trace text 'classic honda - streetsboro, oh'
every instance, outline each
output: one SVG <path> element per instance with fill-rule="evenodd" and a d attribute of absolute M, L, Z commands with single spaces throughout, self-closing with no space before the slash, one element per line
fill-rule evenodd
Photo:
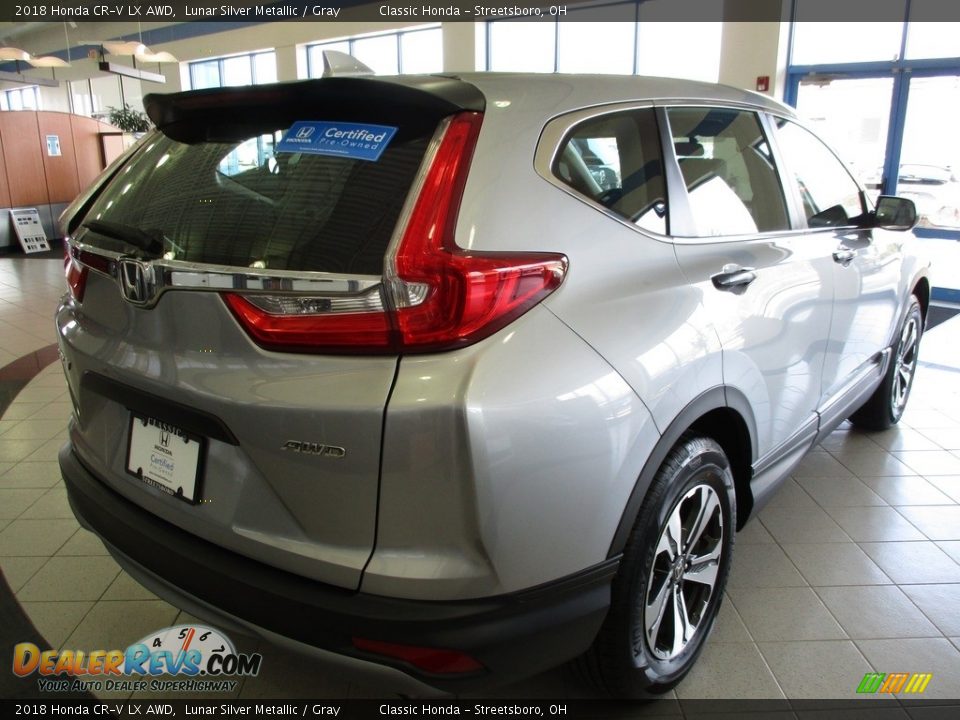
<path fill-rule="evenodd" d="M 749 92 L 695 82 L 637 77 L 469 74 L 457 76 L 345 77 L 147 96 L 144 106 L 156 127 L 64 212 L 69 291 L 57 312 L 58 338 L 74 410 L 60 462 L 73 509 L 129 573 L 162 597 L 213 623 L 254 632 L 277 643 L 345 656 L 399 681 L 456 691 L 528 675 L 571 659 L 607 693 L 623 697 L 665 692 L 688 673 L 711 631 L 731 566 L 735 534 L 814 445 L 847 418 L 860 428 L 883 429 L 899 420 L 910 392 L 930 294 L 926 265 L 913 252 L 914 203 L 889 196 L 872 203 L 838 158 L 783 105 Z"/>

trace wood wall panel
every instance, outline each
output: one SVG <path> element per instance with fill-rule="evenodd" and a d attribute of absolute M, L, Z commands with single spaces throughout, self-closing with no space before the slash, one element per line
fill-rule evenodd
<path fill-rule="evenodd" d="M 0 136 L 0 208 L 7 208 L 11 207 L 9 188 L 7 177 L 6 162 L 3 156 L 3 147 L 2 136 Z"/>
<path fill-rule="evenodd" d="M 76 158 L 77 171 L 80 190 L 85 189 L 103 171 L 104 166 L 99 133 L 106 131 L 117 131 L 112 126 L 101 123 L 91 118 L 77 115 L 70 115 Z"/>
<path fill-rule="evenodd" d="M 0 111 L 0 134 L 2 138 L 4 163 L 10 192 L 10 202 L 13 207 L 44 205 L 50 202 L 47 187 L 37 119 L 37 113 L 28 111 Z"/>
<path fill-rule="evenodd" d="M 125 150 L 125 143 L 123 135 L 119 134 L 106 134 L 101 136 L 102 150 L 104 158 L 104 162 L 108 165 L 122 155 Z"/>
<path fill-rule="evenodd" d="M 43 161 L 49 198 L 49 203 L 70 203 L 80 192 L 74 141 L 69 114 L 40 111 L 37 115 L 41 154 Z M 61 156 L 49 156 L 45 139 L 50 135 L 56 135 L 59 139 Z"/>
<path fill-rule="evenodd" d="M 69 203 L 98 176 L 104 167 L 100 133 L 118 133 L 117 129 L 105 123 L 86 117 L 57 112 L 6 111 L 0 113 L 0 208 Z M 52 157 L 47 154 L 46 135 L 58 135 L 62 155 Z"/>

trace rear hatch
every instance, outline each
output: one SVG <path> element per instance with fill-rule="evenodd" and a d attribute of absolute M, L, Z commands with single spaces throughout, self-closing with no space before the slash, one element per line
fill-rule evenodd
<path fill-rule="evenodd" d="M 437 223 L 416 205 L 445 132 L 460 118 L 466 138 L 450 151 L 468 165 L 484 102 L 473 85 L 436 77 L 398 81 L 336 78 L 280 85 L 147 96 L 147 111 L 158 128 L 92 195 L 82 197 L 63 217 L 69 237 L 67 273 L 72 292 L 58 312 L 60 346 L 76 411 L 70 437 L 79 459 L 113 489 L 166 520 L 202 538 L 283 569 L 346 588 L 356 589 L 375 540 L 380 448 L 385 409 L 400 357 L 403 329 L 392 309 L 430 307 L 431 298 L 444 299 L 423 282 L 397 280 L 398 238 L 412 222 Z"/>

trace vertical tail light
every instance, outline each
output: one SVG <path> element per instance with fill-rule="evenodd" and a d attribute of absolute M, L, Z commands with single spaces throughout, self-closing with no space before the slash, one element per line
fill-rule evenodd
<path fill-rule="evenodd" d="M 449 119 L 423 178 L 399 240 L 386 257 L 382 311 L 345 313 L 278 313 L 253 296 L 224 293 L 225 302 L 253 339 L 267 349 L 287 351 L 366 353 L 403 352 L 436 352 L 467 346 L 493 334 L 538 304 L 561 284 L 568 264 L 562 254 L 481 252 L 466 251 L 455 244 L 455 231 L 458 213 L 483 116 L 475 112 L 464 112 Z"/>
<path fill-rule="evenodd" d="M 459 248 L 455 242 L 456 221 L 482 119 L 480 113 L 462 113 L 451 120 L 430 166 L 398 247 L 388 262 L 387 277 L 395 307 L 397 329 L 405 351 L 438 351 L 470 344 L 494 333 L 536 305 L 560 285 L 566 270 L 566 258 L 560 254 L 471 252 Z"/>
<path fill-rule="evenodd" d="M 74 258 L 72 249 L 68 239 L 64 238 L 64 266 L 66 281 L 72 297 L 79 302 L 82 302 L 85 290 L 88 273 L 88 268 L 80 263 Z"/>

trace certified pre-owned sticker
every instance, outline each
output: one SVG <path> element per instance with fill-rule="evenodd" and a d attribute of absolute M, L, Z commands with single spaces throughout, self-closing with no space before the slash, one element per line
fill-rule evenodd
<path fill-rule="evenodd" d="M 368 124 L 342 122 L 314 121 L 297 121 L 287 131 L 277 146 L 277 152 L 295 152 L 337 156 L 368 161 L 377 161 L 392 139 L 397 131 L 396 127 Z"/>

